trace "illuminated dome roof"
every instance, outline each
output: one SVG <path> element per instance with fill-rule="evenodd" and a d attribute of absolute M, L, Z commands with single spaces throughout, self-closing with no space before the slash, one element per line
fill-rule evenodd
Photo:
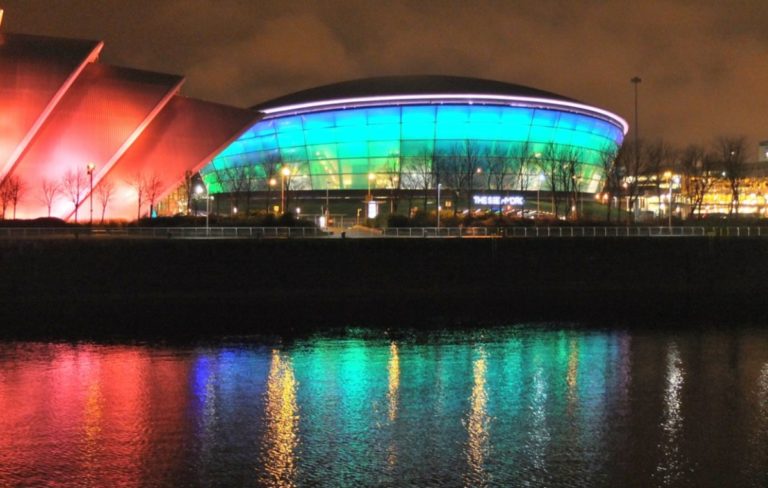
<path fill-rule="evenodd" d="M 425 95 L 476 95 L 539 98 L 572 102 L 577 101 L 564 96 L 530 87 L 498 81 L 465 77 L 434 75 L 422 75 L 418 76 L 393 76 L 369 78 L 346 81 L 303 90 L 261 103 L 252 108 L 265 111 L 280 107 L 302 105 L 324 100 Z"/>

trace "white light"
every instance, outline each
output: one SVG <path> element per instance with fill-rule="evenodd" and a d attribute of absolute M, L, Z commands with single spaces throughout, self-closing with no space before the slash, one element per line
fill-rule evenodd
<path fill-rule="evenodd" d="M 528 106 L 532 105 L 559 108 L 564 108 L 587 114 L 597 114 L 621 126 L 625 135 L 628 131 L 628 125 L 626 121 L 617 115 L 605 110 L 582 104 L 563 100 L 532 97 L 479 94 L 426 94 L 422 95 L 397 95 L 362 97 L 323 100 L 271 108 L 262 109 L 261 112 L 270 115 L 316 108 L 359 104 L 363 105 L 376 103 L 405 101 L 410 102 L 418 101 L 431 102 L 438 102 L 442 100 L 483 100 Z"/>
<path fill-rule="evenodd" d="M 378 213 L 378 206 L 376 202 L 372 201 L 368 203 L 367 208 L 367 217 L 370 219 L 374 219 L 377 217 Z"/>

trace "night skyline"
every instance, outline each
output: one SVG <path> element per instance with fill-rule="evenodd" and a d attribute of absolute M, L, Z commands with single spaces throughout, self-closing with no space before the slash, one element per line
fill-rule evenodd
<path fill-rule="evenodd" d="M 186 75 L 183 94 L 244 107 L 305 88 L 350 79 L 374 76 L 432 73 L 486 78 L 536 87 L 603 107 L 633 121 L 632 76 L 640 75 L 640 138 L 662 138 L 678 146 L 690 143 L 708 145 L 719 135 L 745 135 L 751 148 L 768 137 L 766 123 L 768 104 L 762 95 L 768 83 L 768 65 L 763 61 L 768 50 L 768 34 L 760 23 L 768 16 L 768 6 L 762 2 L 732 2 L 725 6 L 710 2 L 647 3 L 630 5 L 618 1 L 586 6 L 548 1 L 509 3 L 388 2 L 384 4 L 334 2 L 277 4 L 240 1 L 206 2 L 202 1 L 122 2 L 69 1 L 64 4 L 35 0 L 5 0 L 2 31 L 105 40 L 102 62 Z"/>

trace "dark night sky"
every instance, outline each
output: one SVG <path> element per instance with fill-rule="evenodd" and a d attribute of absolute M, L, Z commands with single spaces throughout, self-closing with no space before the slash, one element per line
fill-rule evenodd
<path fill-rule="evenodd" d="M 630 1 L 612 0 L 585 2 L 544 0 L 522 1 L 296 1 L 262 2 L 251 0 L 0 0 L 5 16 L 2 27 L 4 31 L 105 40 L 104 62 L 187 75 L 184 94 L 243 107 L 307 87 L 355 78 L 396 74 L 446 74 L 489 78 L 541 88 L 611 110 L 633 122 L 632 76 L 640 75 L 640 136 L 661 137 L 679 146 L 691 142 L 708 144 L 718 135 L 746 135 L 752 147 L 768 136 L 768 1 Z"/>

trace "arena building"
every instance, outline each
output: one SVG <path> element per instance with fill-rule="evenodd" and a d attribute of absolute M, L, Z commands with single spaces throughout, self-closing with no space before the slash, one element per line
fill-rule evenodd
<path fill-rule="evenodd" d="M 278 192 L 287 187 L 291 193 L 323 199 L 323 195 L 356 195 L 361 198 L 388 199 L 409 192 L 435 192 L 439 184 L 449 199 L 452 194 L 459 205 L 467 203 L 472 193 L 563 190 L 591 193 L 601 191 L 604 161 L 618 149 L 629 126 L 622 118 L 605 110 L 542 90 L 495 81 L 451 76 L 396 76 L 348 81 L 305 90 L 254 106 L 264 115 L 200 172 L 211 193 Z"/>

